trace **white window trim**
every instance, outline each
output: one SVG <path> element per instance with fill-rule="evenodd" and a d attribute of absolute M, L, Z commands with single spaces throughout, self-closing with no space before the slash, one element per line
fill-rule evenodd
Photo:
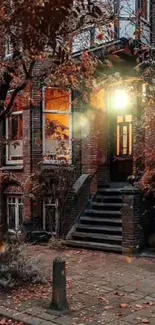
<path fill-rule="evenodd" d="M 23 206 L 23 203 L 18 201 L 20 200 L 18 199 L 21 199 L 20 195 L 19 197 L 15 196 L 11 195 L 13 196 L 9 195 L 11 196 L 7 196 L 7 222 L 9 231 L 16 231 L 19 227 L 19 207 L 20 205 Z M 15 229 L 13 229 L 9 228 L 9 205 L 14 205 L 15 207 Z M 10 203 L 9 200 L 12 196 L 13 197 L 15 198 L 15 203 Z"/>
<path fill-rule="evenodd" d="M 66 113 L 66 111 L 47 110 L 45 108 L 45 93 L 46 89 L 50 88 L 62 91 L 61 90 L 60 88 L 52 87 L 48 87 L 48 86 L 42 88 L 42 99 L 43 97 L 42 104 L 42 123 L 43 129 L 42 127 L 43 135 L 42 133 L 43 141 L 43 156 L 47 153 L 45 152 L 46 144 L 45 127 L 45 120 L 44 115 L 49 113 L 50 114 L 69 115 L 69 138 L 70 156 L 69 165 L 73 164 L 72 163 L 72 142 L 72 131 L 73 133 L 72 126 L 72 113 L 71 96 L 71 91 L 69 91 L 70 95 L 70 99 L 69 101 L 70 103 L 68 113 Z M 61 161 L 57 160 L 53 161 L 53 162 L 50 160 L 44 160 L 43 164 L 52 164 L 61 165 Z"/>
<path fill-rule="evenodd" d="M 141 21 L 147 24 L 150 24 L 150 0 L 146 0 L 147 2 L 147 17 L 145 17 L 141 16 L 140 19 Z"/>
<path fill-rule="evenodd" d="M 45 203 L 47 202 L 43 201 L 43 230 L 46 230 L 46 207 L 53 207 L 55 210 L 54 212 L 55 214 L 56 217 L 56 209 L 57 204 L 56 203 L 54 204 L 55 203 L 50 203 L 50 201 L 49 199 L 49 203 Z M 54 235 L 57 233 L 53 232 L 53 236 Z M 56 225 L 55 223 L 55 227 L 56 229 Z"/>
<path fill-rule="evenodd" d="M 21 160 L 13 160 L 15 161 L 9 160 L 9 145 L 7 142 L 6 147 L 6 164 L 9 165 L 15 165 L 19 164 L 22 165 L 23 163 L 23 159 Z M 6 124 L 5 122 L 6 130 L 6 140 L 9 141 L 9 116 L 7 116 L 6 119 Z M 23 114 L 23 111 L 14 111 L 16 112 L 12 112 L 11 115 L 16 115 Z"/>

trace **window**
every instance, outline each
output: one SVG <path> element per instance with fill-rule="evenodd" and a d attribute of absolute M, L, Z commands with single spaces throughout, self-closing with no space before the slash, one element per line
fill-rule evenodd
<path fill-rule="evenodd" d="M 70 164 L 71 162 L 71 112 L 70 93 L 66 91 L 61 90 L 57 89 L 47 88 L 43 90 L 43 97 L 44 95 L 43 102 L 43 145 L 44 161 L 47 163 L 60 163 L 64 162 Z"/>
<path fill-rule="evenodd" d="M 149 0 L 139 0 L 139 9 L 141 12 L 141 16 L 147 20 L 149 21 L 150 15 L 150 4 Z"/>
<path fill-rule="evenodd" d="M 12 164 L 23 163 L 23 118 L 22 111 L 18 111 L 16 107 L 15 107 L 14 111 L 6 118 L 6 138 L 7 142 L 6 147 L 6 163 L 8 164 Z"/>
<path fill-rule="evenodd" d="M 13 53 L 13 49 L 12 44 L 10 38 L 10 36 L 6 36 L 5 39 L 5 56 L 8 56 L 12 54 Z"/>
<path fill-rule="evenodd" d="M 132 115 L 127 115 L 123 116 L 117 116 L 117 156 L 131 155 L 132 153 Z"/>
<path fill-rule="evenodd" d="M 56 232 L 56 205 L 52 202 L 51 198 L 46 198 L 43 203 L 43 229 L 47 231 L 52 232 L 53 236 Z"/>
<path fill-rule="evenodd" d="M 7 199 L 7 218 L 8 228 L 11 230 L 17 230 L 20 225 L 22 224 L 23 220 L 23 204 L 22 200 L 20 196 L 16 197 L 17 196 L 8 196 Z"/>

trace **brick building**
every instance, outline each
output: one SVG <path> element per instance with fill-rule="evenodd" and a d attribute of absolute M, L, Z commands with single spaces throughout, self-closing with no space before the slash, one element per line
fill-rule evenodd
<path fill-rule="evenodd" d="M 134 159 L 138 148 L 141 144 L 137 143 L 136 130 L 136 122 L 140 112 L 141 103 L 136 96 L 137 90 L 140 86 L 143 96 L 145 84 L 138 82 L 134 72 L 135 58 L 132 45 L 129 40 L 137 27 L 126 14 L 124 8 L 119 11 L 119 25 L 113 38 L 108 42 L 99 41 L 97 37 L 98 30 L 95 31 L 97 44 L 90 42 L 91 46 L 88 50 L 94 52 L 101 60 L 107 56 L 114 63 L 110 73 L 120 72 L 123 76 L 123 82 L 117 83 L 94 85 L 94 91 L 90 96 L 90 102 L 86 105 L 82 104 L 81 107 L 72 107 L 73 94 L 57 89 L 53 89 L 47 86 L 43 87 L 36 79 L 36 84 L 32 91 L 32 97 L 35 102 L 35 107 L 30 106 L 27 110 L 22 110 L 22 107 L 15 107 L 11 115 L 7 117 L 1 128 L 1 134 L 10 140 L 3 151 L 1 149 L 1 172 L 9 171 L 5 183 L 1 184 L 0 221 L 1 225 L 7 225 L 11 229 L 16 229 L 23 220 L 30 221 L 36 216 L 36 210 L 31 199 L 23 199 L 23 191 L 22 184 L 37 168 L 39 162 L 43 160 L 43 168 L 49 170 L 62 160 L 67 161 L 68 165 L 73 164 L 76 168 L 76 177 L 73 181 L 73 187 L 70 200 L 70 213 L 66 222 L 65 234 L 70 245 L 99 248 L 116 251 L 125 251 L 129 248 L 135 249 L 143 245 L 143 238 L 142 229 L 139 229 L 140 221 L 140 193 L 132 188 L 126 188 L 127 177 L 134 173 L 135 168 Z M 130 5 L 136 10 L 138 5 L 145 9 L 139 23 L 144 32 L 141 36 L 141 42 L 150 44 L 150 5 L 149 0 L 144 4 L 133 0 Z M 50 197 L 48 202 L 38 202 L 37 215 L 40 219 L 45 230 L 46 228 L 46 220 L 50 204 Z M 79 42 L 80 38 L 76 37 L 73 46 L 74 51 L 73 55 L 80 57 L 85 45 Z M 88 29 L 85 36 L 87 40 L 87 49 L 90 31 Z M 41 102 L 38 92 L 43 94 Z M 15 181 L 14 174 L 19 181 Z M 94 199 L 90 201 L 90 194 Z M 14 144 L 18 139 L 18 145 Z M 136 35 L 134 42 L 137 42 Z"/>

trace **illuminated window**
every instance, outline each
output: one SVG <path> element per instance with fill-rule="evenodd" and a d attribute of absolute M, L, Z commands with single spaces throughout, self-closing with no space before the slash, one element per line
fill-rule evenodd
<path fill-rule="evenodd" d="M 117 150 L 117 156 L 127 155 L 131 155 L 132 153 L 132 115 L 126 115 L 124 116 L 118 116 L 117 119 L 117 146 L 116 152 Z"/>
<path fill-rule="evenodd" d="M 7 140 L 6 149 L 6 163 L 11 164 L 23 163 L 23 116 L 22 111 L 18 110 L 16 106 L 14 106 L 14 110 L 13 111 L 6 119 L 6 142 Z"/>
<path fill-rule="evenodd" d="M 132 115 L 126 115 L 125 118 L 125 122 L 132 122 Z"/>
<path fill-rule="evenodd" d="M 59 163 L 63 162 L 68 164 L 71 163 L 71 109 L 70 96 L 70 92 L 65 91 L 57 89 L 50 88 L 46 88 L 43 92 L 44 97 L 43 104 L 43 145 L 44 161 L 48 163 Z"/>
<path fill-rule="evenodd" d="M 118 116 L 117 119 L 117 123 L 122 123 L 123 121 L 123 116 Z"/>

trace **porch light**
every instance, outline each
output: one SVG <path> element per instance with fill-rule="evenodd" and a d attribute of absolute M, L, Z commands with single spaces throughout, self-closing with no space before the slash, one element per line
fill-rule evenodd
<path fill-rule="evenodd" d="M 117 89 L 114 91 L 113 104 L 113 108 L 117 110 L 122 110 L 126 109 L 129 104 L 129 99 L 130 101 L 128 93 L 125 89 Z"/>

